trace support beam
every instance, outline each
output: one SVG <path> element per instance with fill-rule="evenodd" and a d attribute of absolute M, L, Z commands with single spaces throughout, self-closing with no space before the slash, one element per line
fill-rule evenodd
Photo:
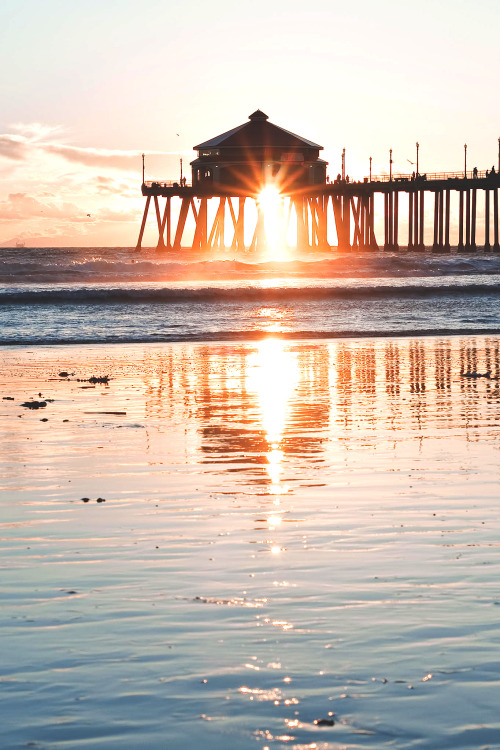
<path fill-rule="evenodd" d="M 450 190 L 445 190 L 445 232 L 444 245 L 443 250 L 449 253 L 451 248 L 450 245 Z"/>
<path fill-rule="evenodd" d="M 419 220 L 419 230 L 418 249 L 423 251 L 425 249 L 424 238 L 424 201 L 425 191 L 420 189 L 419 202 L 420 217 Z"/>
<path fill-rule="evenodd" d="M 158 198 L 155 194 L 154 199 L 155 211 L 157 223 L 158 231 L 158 237 L 157 250 L 161 250 L 165 249 L 163 234 L 163 223 L 161 217 Z"/>
<path fill-rule="evenodd" d="M 494 249 L 496 252 L 500 251 L 499 238 L 499 223 L 498 200 L 498 189 L 495 187 L 493 191 L 494 205 Z"/>
<path fill-rule="evenodd" d="M 171 216 L 170 212 L 171 208 L 171 197 L 167 195 L 161 226 L 161 234 L 163 238 L 166 229 L 167 236 L 166 247 L 167 249 L 171 249 Z"/>
<path fill-rule="evenodd" d="M 458 250 L 462 251 L 464 247 L 464 210 L 464 191 L 460 189 L 459 194 L 459 233 Z"/>
<path fill-rule="evenodd" d="M 385 192 L 384 195 L 384 250 L 388 250 L 390 246 L 390 234 L 389 201 L 389 193 Z"/>
<path fill-rule="evenodd" d="M 438 193 L 439 198 L 438 202 L 439 206 L 439 235 L 438 239 L 439 245 L 439 250 L 441 251 L 443 247 L 443 228 L 444 230 L 443 222 L 443 218 L 444 210 L 443 212 L 444 194 L 442 189 Z"/>
<path fill-rule="evenodd" d="M 485 234 L 484 247 L 485 251 L 491 250 L 490 239 L 490 190 L 487 188 L 485 191 Z"/>
<path fill-rule="evenodd" d="M 414 231 L 414 201 L 416 198 L 417 194 L 410 191 L 409 194 L 409 202 L 408 225 L 408 249 L 411 250 L 414 248 Z M 417 234 L 416 230 L 415 234 Z"/>
<path fill-rule="evenodd" d="M 398 234 L 399 216 L 399 191 L 393 191 L 393 213 L 392 211 L 393 219 L 392 244 L 392 250 L 399 250 Z"/>
<path fill-rule="evenodd" d="M 439 193 L 436 189 L 434 196 L 434 217 L 433 230 L 434 228 L 433 237 L 433 245 L 432 249 L 435 253 L 439 248 L 438 242 L 439 222 Z"/>
<path fill-rule="evenodd" d="M 183 197 L 181 202 L 181 206 L 174 240 L 173 248 L 176 252 L 181 249 L 181 243 L 184 230 L 189 209 L 192 203 L 192 199 L 188 197 Z"/>
<path fill-rule="evenodd" d="M 477 191 L 474 187 L 472 190 L 471 222 L 471 250 L 476 250 L 476 211 Z"/>
<path fill-rule="evenodd" d="M 140 250 L 142 246 L 142 241 L 145 228 L 146 221 L 148 214 L 151 197 L 148 194 L 146 201 L 145 207 L 142 220 L 140 231 L 136 247 L 136 250 Z"/>
<path fill-rule="evenodd" d="M 465 246 L 468 251 L 470 249 L 471 239 L 471 215 L 470 211 L 471 205 L 471 193 L 470 189 L 466 189 L 466 198 L 465 235 Z"/>

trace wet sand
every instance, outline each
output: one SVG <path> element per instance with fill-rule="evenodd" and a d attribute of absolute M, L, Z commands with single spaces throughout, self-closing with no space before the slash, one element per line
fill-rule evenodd
<path fill-rule="evenodd" d="M 394 339 L 150 345 L 4 347 L 0 351 L 0 444 L 2 607 L 0 617 L 4 645 L 1 669 L 2 748 L 72 749 L 257 748 L 492 748 L 500 746 L 499 693 L 500 534 L 499 495 L 500 341 L 499 337 Z"/>

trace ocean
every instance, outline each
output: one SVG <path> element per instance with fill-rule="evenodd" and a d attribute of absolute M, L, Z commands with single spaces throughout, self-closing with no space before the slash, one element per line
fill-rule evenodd
<path fill-rule="evenodd" d="M 128 249 L 0 249 L 0 536 L 2 660 L 0 666 L 1 750 L 137 750 L 199 750 L 353 750 L 373 748 L 474 750 L 500 748 L 499 692 L 500 532 L 500 258 L 493 254 L 351 254 L 296 257 L 281 263 L 249 258 L 182 257 Z"/>
<path fill-rule="evenodd" d="M 284 263 L 236 259 L 178 256 L 150 251 L 137 252 L 130 249 L 93 248 L 89 249 L 5 249 L 0 251 L 0 344 L 191 341 L 202 340 L 246 340 L 271 332 L 279 336 L 324 338 L 355 335 L 376 335 L 484 333 L 499 330 L 500 256 L 489 254 L 436 256 L 429 254 L 342 254 L 331 257 L 301 257 Z"/>

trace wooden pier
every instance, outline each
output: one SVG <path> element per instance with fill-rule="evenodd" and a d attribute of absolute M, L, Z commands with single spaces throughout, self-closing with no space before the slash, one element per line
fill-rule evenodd
<path fill-rule="evenodd" d="M 144 181 L 144 155 L 142 193 L 146 200 L 137 246 L 141 250 L 148 215 L 153 202 L 157 233 L 156 247 L 160 250 L 230 250 L 256 252 L 276 247 L 293 247 L 299 250 L 394 251 L 398 250 L 448 252 L 455 246 L 458 252 L 499 251 L 498 191 L 500 187 L 500 138 L 499 143 L 499 172 L 466 171 L 458 173 L 419 174 L 417 144 L 417 171 L 410 175 L 392 174 L 392 149 L 389 176 L 372 177 L 370 159 L 370 176 L 353 183 L 345 174 L 345 149 L 342 156 L 342 172 L 333 183 L 326 176 L 327 163 L 319 157 L 322 146 L 271 123 L 265 113 L 256 109 L 246 122 L 194 147 L 199 156 L 191 163 L 191 185 L 183 177 L 177 182 Z M 274 191 L 275 200 L 271 206 L 264 198 Z M 272 238 L 268 230 L 270 222 L 273 226 Z"/>
<path fill-rule="evenodd" d="M 371 181 L 353 182 L 339 181 L 292 191 L 281 195 L 282 207 L 279 229 L 280 241 L 289 245 L 290 226 L 296 239 L 294 246 L 303 250 L 399 251 L 402 247 L 412 251 L 450 252 L 453 245 L 460 252 L 480 250 L 499 252 L 499 201 L 500 175 L 495 172 L 487 176 L 483 173 L 478 176 L 440 175 L 429 177 L 396 176 L 393 180 L 375 178 Z M 240 193 L 236 190 L 206 185 L 188 186 L 154 182 L 144 182 L 141 189 L 146 201 L 137 246 L 141 248 L 148 215 L 153 207 L 157 233 L 156 248 L 174 251 L 224 249 L 258 251 L 268 248 L 265 226 L 265 215 L 257 193 Z M 478 214 L 480 205 L 484 209 L 481 213 L 481 237 L 478 230 Z M 401 205 L 403 195 L 407 196 L 403 213 Z"/>

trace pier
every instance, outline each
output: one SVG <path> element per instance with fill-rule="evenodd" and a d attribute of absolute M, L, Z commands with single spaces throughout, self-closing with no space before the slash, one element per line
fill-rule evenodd
<path fill-rule="evenodd" d="M 146 200 L 137 245 L 141 249 L 148 215 L 153 212 L 158 250 L 236 250 L 256 253 L 276 245 L 298 248 L 302 251 L 431 251 L 436 253 L 485 251 L 500 252 L 498 193 L 500 186 L 500 173 L 493 168 L 490 172 L 469 171 L 431 174 L 393 174 L 369 177 L 355 183 L 343 174 L 331 183 L 326 177 L 326 163 L 318 157 L 322 147 L 267 122 L 267 115 L 257 110 L 245 124 L 195 147 L 200 154 L 192 164 L 192 181 L 167 182 L 145 181 L 143 168 L 142 193 Z M 267 226 L 271 212 L 273 228 L 272 239 Z"/>

